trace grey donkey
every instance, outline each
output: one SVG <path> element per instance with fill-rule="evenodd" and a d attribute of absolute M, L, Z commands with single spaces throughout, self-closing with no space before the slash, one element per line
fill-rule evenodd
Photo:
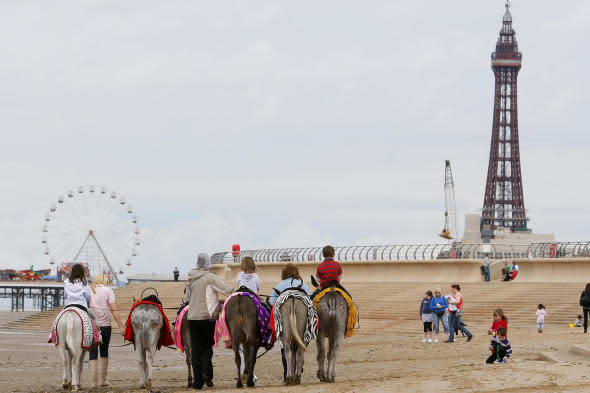
<path fill-rule="evenodd" d="M 187 388 L 193 388 L 192 361 L 192 356 L 191 339 L 188 320 L 187 317 L 188 313 L 185 313 L 182 320 L 181 334 L 182 338 L 182 342 L 185 354 L 187 367 L 188 371 L 188 383 Z"/>
<path fill-rule="evenodd" d="M 163 324 L 163 319 L 159 309 L 155 305 L 149 304 L 141 304 L 132 311 L 131 320 L 133 328 L 136 348 L 139 359 L 140 388 L 151 389 L 152 381 L 152 367 L 154 355 L 157 349 L 157 345 L 161 332 Z"/>
<path fill-rule="evenodd" d="M 319 323 L 319 331 L 316 339 L 318 368 L 317 377 L 323 382 L 334 382 L 336 377 L 336 362 L 344 336 L 346 331 L 348 315 L 348 305 L 343 296 L 332 288 L 332 290 L 323 296 L 317 307 Z M 325 338 L 328 338 L 327 365 L 327 369 L 325 372 L 324 365 L 326 358 Z"/>
<path fill-rule="evenodd" d="M 64 369 L 63 380 L 63 389 L 66 390 L 70 389 L 76 391 L 82 389 L 81 384 L 81 374 L 86 351 L 81 348 L 82 336 L 82 325 L 78 316 L 73 312 L 66 312 L 61 317 L 56 327 L 57 333 L 60 338 L 58 347 L 61 355 Z"/>
<path fill-rule="evenodd" d="M 286 385 L 293 385 L 300 384 L 304 361 L 304 355 L 306 348 L 302 338 L 304 336 L 307 322 L 307 307 L 301 300 L 294 297 L 289 297 L 280 307 L 279 311 L 281 314 L 282 328 L 281 333 L 287 366 L 287 370 Z"/>
<path fill-rule="evenodd" d="M 260 342 L 260 337 L 258 331 L 258 323 L 256 307 L 252 299 L 246 296 L 235 296 L 227 302 L 225 310 L 225 316 L 230 335 L 237 368 L 237 388 L 242 388 L 245 382 L 249 388 L 255 386 L 254 377 L 254 372 L 256 361 L 256 357 Z M 241 367 L 240 346 L 243 348 L 245 366 L 244 373 L 242 376 L 240 371 Z"/>

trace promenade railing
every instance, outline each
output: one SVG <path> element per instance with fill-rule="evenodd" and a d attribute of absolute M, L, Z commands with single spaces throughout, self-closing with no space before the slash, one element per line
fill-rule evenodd
<path fill-rule="evenodd" d="M 336 259 L 340 261 L 369 261 L 412 260 L 455 259 L 480 259 L 488 255 L 491 259 L 514 258 L 543 258 L 590 257 L 590 241 L 580 241 L 578 242 L 554 242 L 523 244 L 458 243 L 435 244 L 388 245 L 360 246 L 343 246 L 335 247 Z M 212 254 L 212 264 L 239 263 L 245 257 L 251 257 L 256 262 L 291 262 L 322 261 L 322 247 L 309 247 L 305 248 L 288 248 L 266 249 L 244 250 L 235 255 L 231 251 Z"/>

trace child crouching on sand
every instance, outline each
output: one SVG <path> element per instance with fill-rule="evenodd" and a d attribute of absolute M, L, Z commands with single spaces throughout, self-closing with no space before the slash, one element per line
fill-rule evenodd
<path fill-rule="evenodd" d="M 493 316 L 494 319 L 491 327 L 489 331 L 488 330 L 488 334 L 492 335 L 496 335 L 499 327 L 503 327 L 508 330 L 508 323 L 507 318 L 502 309 L 499 308 L 494 311 Z"/>
<path fill-rule="evenodd" d="M 490 349 L 492 353 L 490 357 L 486 361 L 487 364 L 500 363 L 506 363 L 508 359 L 511 355 L 512 351 L 510 343 L 506 336 L 507 332 L 504 327 L 499 327 L 496 335 L 491 341 L 489 349 Z"/>

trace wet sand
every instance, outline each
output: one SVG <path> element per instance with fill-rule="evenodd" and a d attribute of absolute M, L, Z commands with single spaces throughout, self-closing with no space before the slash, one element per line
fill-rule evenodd
<path fill-rule="evenodd" d="M 355 337 L 345 340 L 337 368 L 337 382 L 332 384 L 321 384 L 316 377 L 315 343 L 311 344 L 306 355 L 302 385 L 294 387 L 282 387 L 282 369 L 278 347 L 259 359 L 256 372 L 259 378 L 256 391 L 269 392 L 347 392 L 448 392 L 454 391 L 471 392 L 579 392 L 590 391 L 590 357 L 568 353 L 572 345 L 584 345 L 590 342 L 589 336 L 583 334 L 581 329 L 549 325 L 545 333 L 538 335 L 534 325 L 511 327 L 509 336 L 515 353 L 507 365 L 485 365 L 485 358 L 489 356 L 488 345 L 490 337 L 486 334 L 487 325 L 469 325 L 476 338 L 469 344 L 461 337 L 455 344 L 423 344 L 419 321 L 389 328 L 364 327 Z M 61 391 L 62 368 L 59 353 L 53 345 L 44 343 L 46 333 L 14 332 L 2 331 L 0 335 L 0 392 L 50 392 Z M 152 391 L 169 392 L 186 392 L 186 366 L 183 354 L 164 348 L 156 355 Z M 138 387 L 138 369 L 136 355 L 132 346 L 111 349 L 109 380 L 113 387 L 96 390 L 102 392 L 142 392 Z M 215 350 L 214 360 L 215 374 L 215 392 L 235 392 L 235 368 L 232 351 L 220 348 Z M 85 392 L 89 390 L 89 376 L 86 365 L 82 379 Z M 541 360 L 540 353 L 548 353 L 557 363 Z M 112 345 L 122 344 L 120 335 L 114 335 Z M 370 334 L 372 330 L 382 330 L 388 334 Z"/>

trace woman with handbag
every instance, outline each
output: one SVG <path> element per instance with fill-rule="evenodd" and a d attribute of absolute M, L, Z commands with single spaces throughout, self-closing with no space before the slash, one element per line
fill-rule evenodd
<path fill-rule="evenodd" d="M 438 288 L 434 290 L 434 295 L 430 302 L 430 308 L 432 312 L 434 325 L 434 331 L 435 337 L 434 342 L 437 343 L 439 342 L 439 332 L 440 322 L 442 321 L 444 332 L 448 334 L 449 333 L 448 318 L 446 314 L 448 307 L 448 303 L 446 299 L 442 294 L 440 289 Z"/>

